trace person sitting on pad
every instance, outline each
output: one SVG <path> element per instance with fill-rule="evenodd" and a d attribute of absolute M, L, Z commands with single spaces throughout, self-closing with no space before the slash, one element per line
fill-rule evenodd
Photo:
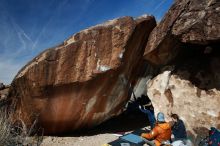
<path fill-rule="evenodd" d="M 175 140 L 183 139 L 187 139 L 187 135 L 186 130 L 184 123 L 179 117 L 177 114 L 172 114 L 171 116 L 173 125 L 172 126 L 172 132 L 174 136 Z"/>
<path fill-rule="evenodd" d="M 149 132 L 151 133 L 143 133 L 142 132 L 141 137 L 143 137 L 145 142 L 150 145 L 153 146 L 162 146 L 160 145 L 166 141 L 170 142 L 169 141 L 171 138 L 171 127 L 169 123 L 167 122 L 165 122 L 165 118 L 163 113 L 161 112 L 160 111 L 157 115 L 157 120 L 154 128 Z"/>

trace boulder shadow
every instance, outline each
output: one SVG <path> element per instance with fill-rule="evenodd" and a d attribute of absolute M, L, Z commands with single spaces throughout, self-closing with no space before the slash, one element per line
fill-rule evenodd
<path fill-rule="evenodd" d="M 63 135 L 58 135 L 61 136 L 90 136 L 100 134 L 110 133 L 119 134 L 123 134 L 127 132 L 137 131 L 142 128 L 148 126 L 149 126 L 148 118 L 147 118 L 146 114 L 142 113 L 142 112 L 138 110 L 127 113 L 129 112 L 124 112 L 118 116 L 112 118 L 108 120 L 93 128 L 89 129 L 83 129 L 76 131 L 73 133 L 71 133 Z"/>

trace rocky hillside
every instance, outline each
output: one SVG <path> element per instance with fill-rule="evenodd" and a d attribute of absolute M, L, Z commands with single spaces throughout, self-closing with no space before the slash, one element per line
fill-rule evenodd
<path fill-rule="evenodd" d="M 220 52 L 218 48 L 220 44 L 220 2 L 215 0 L 176 0 L 173 5 L 162 20 L 157 26 L 154 17 L 150 16 L 141 17 L 136 19 L 129 17 L 125 17 L 109 21 L 103 24 L 92 27 L 82 31 L 72 36 L 59 46 L 46 50 L 21 69 L 13 81 L 10 90 L 10 96 L 13 101 L 18 101 L 16 111 L 27 124 L 32 123 L 35 118 L 38 117 L 39 123 L 45 130 L 46 134 L 55 134 L 69 132 L 82 128 L 91 127 L 121 113 L 125 104 L 129 100 L 130 96 L 129 88 L 135 88 L 136 91 L 143 93 L 146 85 L 147 94 L 151 98 L 156 112 L 161 111 L 165 113 L 168 119 L 171 113 L 177 113 L 186 124 L 189 134 L 193 139 L 197 139 L 199 134 L 204 133 L 211 125 L 220 128 L 220 59 Z M 154 77 L 149 80 L 152 75 Z"/>

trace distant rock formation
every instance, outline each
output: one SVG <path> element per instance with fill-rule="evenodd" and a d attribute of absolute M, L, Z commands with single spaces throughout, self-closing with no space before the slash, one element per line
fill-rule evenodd
<path fill-rule="evenodd" d="M 0 86 L 3 88 L 0 88 L 0 107 L 1 107 L 8 104 L 10 101 L 8 100 L 9 92 L 10 85 L 5 85 L 2 83 L 0 83 Z"/>
<path fill-rule="evenodd" d="M 175 2 L 163 19 L 150 35 L 148 43 L 145 49 L 145 59 L 156 65 L 160 65 L 161 69 L 160 73 L 148 83 L 148 95 L 152 100 L 156 112 L 161 111 L 167 114 L 167 118 L 172 113 L 178 113 L 180 116 L 186 124 L 188 132 L 195 141 L 193 142 L 197 143 L 203 134 L 208 134 L 207 131 L 212 125 L 220 129 L 220 65 L 220 52 L 219 48 L 220 42 L 220 2 L 213 0 L 176 0 Z M 163 66 L 167 64 L 167 68 Z"/>
<path fill-rule="evenodd" d="M 119 114 L 130 97 L 129 90 L 130 82 L 138 79 L 140 72 L 146 69 L 141 66 L 143 62 L 142 58 L 149 34 L 156 25 L 154 17 L 150 16 L 144 16 L 134 20 L 130 17 L 125 17 L 109 21 L 103 24 L 92 27 L 77 33 L 68 39 L 62 44 L 54 48 L 48 49 L 40 54 L 19 71 L 12 83 L 12 86 L 10 91 L 12 100 L 14 101 L 18 100 L 16 112 L 25 123 L 30 125 L 37 116 L 39 123 L 44 129 L 45 134 L 55 134 L 69 132 L 77 129 L 91 127 L 96 125 L 110 118 Z"/>
<path fill-rule="evenodd" d="M 3 90 L 5 87 L 6 86 L 2 83 L 0 83 L 0 90 Z"/>

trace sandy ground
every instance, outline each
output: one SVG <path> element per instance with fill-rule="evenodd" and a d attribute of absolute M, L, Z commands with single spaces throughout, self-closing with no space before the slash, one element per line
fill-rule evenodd
<path fill-rule="evenodd" d="M 112 134 L 97 134 L 99 135 L 89 136 L 71 137 L 44 137 L 44 139 L 41 145 L 42 146 L 102 146 L 104 144 L 108 143 L 117 139 L 118 137 Z"/>
<path fill-rule="evenodd" d="M 118 139 L 119 134 L 124 134 L 129 133 L 133 131 L 139 130 L 139 129 L 148 125 L 148 121 L 145 115 L 139 112 L 131 114 L 122 114 L 122 115 L 105 122 L 102 124 L 90 130 L 85 133 L 75 133 L 75 135 L 70 135 L 59 137 L 48 136 L 44 136 L 43 142 L 42 142 L 41 146 L 102 146 L 117 139 Z M 117 136 L 115 135 L 118 134 Z"/>

